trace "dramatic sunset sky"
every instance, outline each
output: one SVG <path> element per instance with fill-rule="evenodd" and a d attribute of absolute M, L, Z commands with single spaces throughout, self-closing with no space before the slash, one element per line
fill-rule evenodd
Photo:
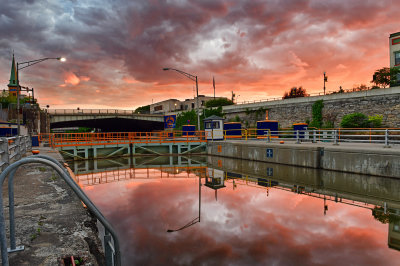
<path fill-rule="evenodd" d="M 76 0 L 25 0 L 7 1 L 0 2 L 0 79 L 3 89 L 7 89 L 13 50 L 18 63 L 45 57 L 65 56 L 68 62 L 49 61 L 21 70 L 20 84 L 33 88 L 41 106 L 49 105 L 53 108 L 107 108 L 130 109 L 171 98 L 182 100 L 194 97 L 194 82 L 175 72 L 162 71 L 162 67 L 173 67 L 198 76 L 199 82 L 199 94 L 213 95 L 212 80 L 215 76 L 217 96 L 231 97 L 231 90 L 237 94 L 239 102 L 279 97 L 293 86 L 302 86 L 310 93 L 323 92 L 323 71 L 328 75 L 327 91 L 338 90 L 341 85 L 345 90 L 361 84 L 369 85 L 375 70 L 389 65 L 389 34 L 400 31 L 400 1 L 390 0 L 226 0 L 104 0 L 100 1 Z"/>

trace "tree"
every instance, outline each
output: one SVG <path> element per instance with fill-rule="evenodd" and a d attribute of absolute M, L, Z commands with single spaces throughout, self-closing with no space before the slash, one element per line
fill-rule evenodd
<path fill-rule="evenodd" d="M 295 87 L 291 88 L 289 92 L 285 92 L 282 98 L 283 99 L 293 98 L 300 97 L 304 97 L 308 96 L 305 89 L 304 89 L 300 86 L 299 88 Z"/>
<path fill-rule="evenodd" d="M 228 105 L 232 105 L 234 104 L 233 101 L 230 100 L 226 98 L 218 98 L 216 99 L 210 100 L 205 103 L 205 105 L 207 108 L 214 107 L 224 106 Z"/>
<path fill-rule="evenodd" d="M 369 90 L 369 86 L 368 88 L 365 84 L 361 84 L 358 86 L 352 88 L 354 89 L 351 89 L 355 92 L 356 91 L 360 91 Z"/>
<path fill-rule="evenodd" d="M 379 69 L 374 72 L 372 81 L 371 82 L 375 84 L 377 86 L 385 88 L 389 86 L 393 86 L 397 84 L 398 82 L 398 76 L 400 73 L 400 68 L 396 67 L 392 68 L 385 67 L 380 69 Z"/>
<path fill-rule="evenodd" d="M 147 106 L 142 106 L 135 109 L 134 113 L 149 114 L 150 112 L 150 105 L 145 105 Z"/>

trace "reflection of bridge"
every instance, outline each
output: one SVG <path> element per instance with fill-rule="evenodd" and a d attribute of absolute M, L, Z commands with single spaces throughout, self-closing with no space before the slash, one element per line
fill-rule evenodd
<path fill-rule="evenodd" d="M 206 166 L 205 157 L 194 156 L 190 157 L 181 156 L 177 157 L 171 156 L 159 156 L 157 157 L 122 157 L 114 159 L 85 161 L 73 161 L 70 166 L 75 175 L 76 179 L 80 185 L 85 186 L 107 183 L 131 179 L 144 179 L 167 178 L 181 178 L 196 177 L 195 174 L 203 176 Z"/>
<path fill-rule="evenodd" d="M 50 127 L 52 128 L 82 127 L 97 128 L 104 132 L 130 132 L 135 131 L 137 132 L 142 131 L 163 130 L 164 127 L 162 115 L 138 114 L 133 111 L 123 110 L 92 109 L 84 109 L 80 110 L 76 109 L 63 109 L 59 110 L 55 109 L 56 110 L 49 110 L 50 120 Z"/>

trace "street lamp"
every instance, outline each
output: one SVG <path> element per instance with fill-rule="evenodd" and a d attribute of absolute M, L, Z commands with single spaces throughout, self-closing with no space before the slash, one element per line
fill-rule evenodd
<path fill-rule="evenodd" d="M 20 93 L 21 87 L 19 83 L 19 70 L 21 70 L 28 67 L 42 62 L 48 60 L 53 59 L 58 60 L 62 62 L 66 62 L 66 58 L 62 57 L 57 57 L 55 58 L 45 58 L 23 62 L 17 62 L 17 133 L 19 137 L 20 135 L 20 119 L 19 115 L 20 103 Z"/>
<path fill-rule="evenodd" d="M 198 87 L 198 81 L 197 76 L 195 76 L 193 75 L 180 70 L 172 68 L 163 68 L 164 71 L 171 70 L 173 70 L 185 76 L 193 81 L 195 81 L 196 85 L 196 99 L 197 97 L 196 104 L 197 118 L 198 126 L 198 130 L 200 130 L 200 123 L 199 108 L 199 104 Z"/>

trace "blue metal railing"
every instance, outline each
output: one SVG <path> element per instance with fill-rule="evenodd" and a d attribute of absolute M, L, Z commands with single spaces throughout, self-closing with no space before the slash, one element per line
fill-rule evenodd
<path fill-rule="evenodd" d="M 2 189 L 0 189 L 0 235 L 1 251 L 2 265 L 9 266 L 8 253 L 23 250 L 24 246 L 16 247 L 15 234 L 14 200 L 13 183 L 14 175 L 16 171 L 21 165 L 33 163 L 39 163 L 47 165 L 53 168 L 64 180 L 71 188 L 80 199 L 102 224 L 105 229 L 104 242 L 106 265 L 112 265 L 121 266 L 121 258 L 119 242 L 117 235 L 111 225 L 102 214 L 70 176 L 67 170 L 55 159 L 51 157 L 43 155 L 35 155 L 20 160 L 9 165 L 0 175 L 0 185 L 2 186 L 7 176 L 9 176 L 8 181 L 10 228 L 10 248 L 7 250 L 7 241 L 6 237 L 5 224 L 3 200 Z"/>

